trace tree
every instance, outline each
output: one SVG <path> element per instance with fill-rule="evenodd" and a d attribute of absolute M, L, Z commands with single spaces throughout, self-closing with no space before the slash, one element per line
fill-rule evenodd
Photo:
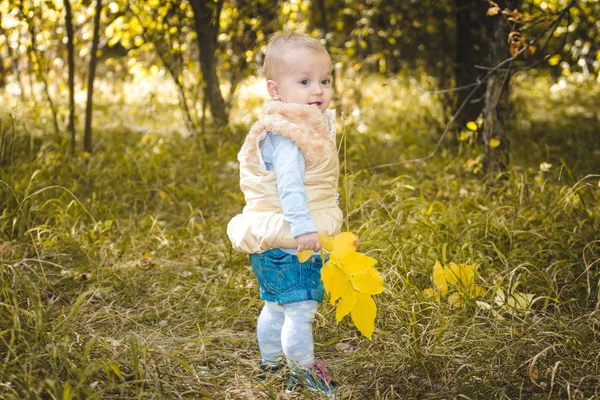
<path fill-rule="evenodd" d="M 74 78 L 75 71 L 74 58 L 74 37 L 72 19 L 72 12 L 70 0 L 64 0 L 65 12 L 65 22 L 67 33 L 68 80 L 69 96 L 69 106 L 68 127 L 71 137 L 72 149 L 72 153 L 75 153 L 76 145 L 75 126 L 75 121 Z"/>
<path fill-rule="evenodd" d="M 510 56 L 508 44 L 508 39 L 511 29 L 500 9 L 516 10 L 519 0 L 506 0 L 495 3 L 490 3 L 479 0 L 455 0 L 457 44 L 456 49 L 455 78 L 457 88 L 456 107 L 463 107 L 455 122 L 462 126 L 483 116 L 483 127 L 480 139 L 484 146 L 485 163 L 484 168 L 490 177 L 494 177 L 500 172 L 507 169 L 509 158 L 509 148 L 507 130 L 507 125 L 510 119 L 509 86 L 512 73 L 510 67 L 488 73 L 489 69 L 497 65 Z M 486 76 L 485 84 L 476 84 Z M 466 89 L 472 88 L 475 84 L 474 93 Z M 481 69 L 486 64 L 488 69 Z"/>
<path fill-rule="evenodd" d="M 482 78 L 485 72 L 475 66 L 484 64 L 488 54 L 489 43 L 488 32 L 486 28 L 486 12 L 489 8 L 489 4 L 480 0 L 454 0 L 456 27 L 456 51 L 454 67 L 455 87 L 459 88 L 455 97 L 455 109 L 462 105 L 469 93 L 466 89 L 473 85 L 474 81 Z M 482 111 L 481 102 L 477 99 L 482 99 L 485 93 L 485 87 L 480 87 L 463 109 L 457 120 L 458 126 L 465 126 L 467 122 L 476 120 Z"/>
<path fill-rule="evenodd" d="M 3 49 L 4 46 L 0 46 L 0 88 L 4 88 L 6 85 L 6 72 L 5 68 L 4 63 Z M 1 37 L 5 36 L 5 32 L 0 23 L 0 37 Z M 0 9 L 0 22 L 2 19 L 2 13 Z"/>
<path fill-rule="evenodd" d="M 202 147 L 204 141 L 207 109 L 212 116 L 212 122 L 219 127 L 226 123 L 235 92 L 240 82 L 257 71 L 260 60 L 260 51 L 268 36 L 279 27 L 278 14 L 280 1 L 254 0 L 239 0 L 235 2 L 222 2 L 220 11 L 217 3 L 205 2 L 205 8 L 194 5 L 189 1 L 182 2 L 174 0 L 163 1 L 121 0 L 109 12 L 117 13 L 105 30 L 109 46 L 118 46 L 128 51 L 128 67 L 134 64 L 148 71 L 165 71 L 173 80 L 178 92 L 181 106 L 190 134 L 194 135 Z M 198 44 L 196 16 L 211 11 L 211 24 L 220 24 L 220 30 L 213 26 L 203 40 L 212 36 L 212 50 Z M 215 118 L 215 109 L 221 109 L 221 119 Z M 212 52 L 212 58 L 206 55 Z M 209 95 L 218 90 L 218 94 Z"/>
<path fill-rule="evenodd" d="M 509 148 L 507 126 L 510 120 L 509 89 L 512 62 L 507 68 L 495 71 L 489 71 L 495 66 L 510 57 L 508 42 L 509 34 L 512 29 L 501 10 L 517 10 L 520 0 L 502 0 L 497 3 L 478 0 L 455 0 L 457 41 L 455 72 L 456 86 L 459 90 L 457 97 L 457 107 L 461 107 L 461 113 L 457 115 L 456 122 L 463 127 L 468 121 L 474 121 L 483 114 L 483 126 L 481 140 L 484 146 L 484 169 L 491 178 L 508 168 Z M 482 84 L 477 84 L 485 77 L 486 81 Z M 482 69 L 482 65 L 488 65 L 487 69 Z M 464 90 L 475 87 L 471 90 Z"/>
<path fill-rule="evenodd" d="M 87 97 L 85 123 L 84 140 L 84 150 L 91 153 L 92 151 L 92 116 L 93 98 L 92 100 L 94 82 L 97 60 L 97 55 L 99 39 L 99 33 L 100 17 L 102 9 L 102 0 L 96 0 L 95 14 L 94 19 L 94 27 L 92 43 L 91 55 L 89 64 Z"/>
<path fill-rule="evenodd" d="M 28 52 L 30 64 L 33 73 L 38 81 L 42 82 L 43 89 L 51 111 L 56 136 L 60 133 L 57 110 L 50 94 L 48 78 L 47 74 L 50 67 L 48 58 L 39 49 L 37 41 L 37 32 L 35 24 L 38 17 L 36 11 L 39 11 L 33 6 L 30 10 L 23 0 L 15 3 L 20 11 L 23 19 L 26 21 L 30 37 L 30 42 L 28 48 Z"/>
<path fill-rule="evenodd" d="M 202 0 L 190 0 L 194 14 L 194 19 L 199 51 L 199 59 L 204 85 L 204 95 L 210 107 L 214 122 L 218 125 L 225 125 L 228 120 L 228 115 L 220 88 L 220 84 L 217 72 L 215 60 L 215 51 L 219 26 L 220 15 L 223 5 L 223 0 L 217 0 L 217 2 Z"/>
<path fill-rule="evenodd" d="M 484 120 L 482 137 L 485 157 L 484 168 L 490 178 L 494 178 L 497 174 L 506 170 L 509 162 L 509 148 L 507 127 L 510 120 L 509 89 L 510 80 L 512 75 L 512 61 L 508 67 L 491 73 L 487 78 L 483 112 Z M 488 16 L 486 24 L 487 35 L 490 39 L 488 54 L 488 65 L 495 66 L 511 56 L 508 39 L 512 29 L 500 11 L 494 11 L 498 14 Z M 519 5 L 519 0 L 506 0 L 497 2 L 498 7 L 507 10 L 516 10 Z"/>
<path fill-rule="evenodd" d="M 187 47 L 183 45 L 189 37 L 189 31 L 186 25 L 186 15 L 187 7 L 182 9 L 179 1 L 172 1 L 164 2 L 160 5 L 149 4 L 145 1 L 129 1 L 128 7 L 139 23 L 142 37 L 146 43 L 151 43 L 160 61 L 172 78 L 179 92 L 180 104 L 185 116 L 188 130 L 192 135 L 197 135 L 198 124 L 191 110 L 195 107 L 196 99 L 189 99 L 188 92 L 184 78 L 185 67 L 187 62 L 183 49 Z M 200 137 L 201 144 L 204 138 Z"/>

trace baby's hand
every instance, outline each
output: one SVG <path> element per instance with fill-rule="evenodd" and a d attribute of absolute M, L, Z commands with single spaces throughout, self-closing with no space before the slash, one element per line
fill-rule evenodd
<path fill-rule="evenodd" d="M 296 237 L 297 243 L 298 241 L 298 246 L 297 250 L 302 251 L 308 249 L 315 251 L 319 251 L 321 248 L 319 234 L 315 232 L 311 232 L 313 233 L 308 233 L 300 235 Z"/>

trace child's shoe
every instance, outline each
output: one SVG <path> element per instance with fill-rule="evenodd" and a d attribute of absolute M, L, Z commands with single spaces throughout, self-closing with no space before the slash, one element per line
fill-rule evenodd
<path fill-rule="evenodd" d="M 257 379 L 262 382 L 263 382 L 270 376 L 274 375 L 280 371 L 284 364 L 280 363 L 269 363 L 261 362 L 259 366 L 259 374 L 258 372 Z"/>
<path fill-rule="evenodd" d="M 319 393 L 331 398 L 341 398 L 340 394 L 336 392 L 337 385 L 329 376 L 327 369 L 324 364 L 319 361 L 316 361 L 305 368 L 297 366 L 292 367 L 288 381 L 286 393 L 292 393 L 297 387 L 302 387 L 309 391 Z"/>

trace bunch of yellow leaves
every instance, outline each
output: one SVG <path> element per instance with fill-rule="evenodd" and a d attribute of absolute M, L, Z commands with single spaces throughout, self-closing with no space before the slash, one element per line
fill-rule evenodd
<path fill-rule="evenodd" d="M 433 289 L 430 288 L 424 289 L 424 293 L 433 298 L 439 302 L 442 296 L 447 296 L 448 302 L 457 307 L 463 304 L 463 301 L 476 298 L 481 297 L 485 294 L 485 289 L 475 283 L 475 274 L 476 266 L 467 264 L 455 264 L 453 261 L 444 267 L 437 260 L 433 268 Z M 455 289 L 452 293 L 448 294 L 450 289 Z"/>
<path fill-rule="evenodd" d="M 355 235 L 349 232 L 345 232 L 333 237 L 321 234 L 320 239 L 322 247 L 322 257 L 324 261 L 323 252 L 327 253 L 329 257 L 321 271 L 321 277 L 326 291 L 330 296 L 330 301 L 333 306 L 337 301 L 336 318 L 338 324 L 349 312 L 357 329 L 370 340 L 372 337 L 377 308 L 371 295 L 383 292 L 383 279 L 374 268 L 376 260 L 356 251 L 358 239 Z M 300 261 L 308 259 L 307 254 L 301 251 L 298 255 Z"/>

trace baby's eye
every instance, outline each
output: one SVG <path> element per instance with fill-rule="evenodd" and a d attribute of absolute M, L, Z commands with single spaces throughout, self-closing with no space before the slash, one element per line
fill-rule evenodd
<path fill-rule="evenodd" d="M 306 86 L 307 84 L 308 86 L 308 80 L 306 79 L 300 81 L 301 84 Z"/>
<path fill-rule="evenodd" d="M 325 79 L 321 81 L 321 84 L 324 85 L 329 85 L 331 81 L 330 79 Z"/>

